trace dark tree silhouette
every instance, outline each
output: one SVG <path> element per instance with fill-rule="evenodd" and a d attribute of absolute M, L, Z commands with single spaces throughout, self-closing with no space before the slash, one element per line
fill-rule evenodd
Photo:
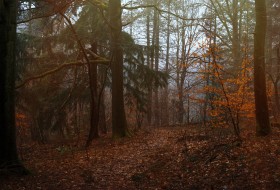
<path fill-rule="evenodd" d="M 110 32 L 111 54 L 112 58 L 111 62 L 112 76 L 112 126 L 113 138 L 117 138 L 122 137 L 129 135 L 128 131 L 127 124 L 124 107 L 123 86 L 123 51 L 121 45 L 122 24 L 121 19 L 121 13 L 122 15 L 121 6 L 121 0 L 109 0 L 109 6 Z"/>
<path fill-rule="evenodd" d="M 266 89 L 265 66 L 265 45 L 266 27 L 267 23 L 266 19 L 266 2 L 262 0 L 255 0 L 256 20 L 255 32 L 254 45 L 254 91 L 255 95 L 256 117 L 256 134 L 259 136 L 264 136 L 269 134 L 270 132 L 269 116 Z"/>
<path fill-rule="evenodd" d="M 16 31 L 16 18 L 17 4 L 15 0 L 8 1 L 0 1 L 0 67 L 0 97 L 1 95 L 0 104 L 1 113 L 0 116 L 0 173 L 5 172 L 20 173 L 27 173 L 25 169 L 21 164 L 18 157 L 16 144 L 15 125 L 15 103 L 14 99 L 15 95 L 15 53 Z"/>
<path fill-rule="evenodd" d="M 90 64 L 88 69 L 90 70 L 89 73 L 89 77 L 91 88 L 91 108 L 90 115 L 91 113 L 90 128 L 89 135 L 86 144 L 86 146 L 89 146 L 92 140 L 98 138 L 99 136 L 98 126 L 99 124 L 99 110 L 100 110 L 97 102 L 101 100 L 98 100 L 97 87 L 97 64 Z M 97 54 L 97 43 L 95 42 L 91 44 L 91 49 L 93 53 Z"/>

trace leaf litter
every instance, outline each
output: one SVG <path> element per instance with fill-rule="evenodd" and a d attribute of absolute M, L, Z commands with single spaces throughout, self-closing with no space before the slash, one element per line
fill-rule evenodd
<path fill-rule="evenodd" d="M 42 145 L 34 143 L 20 146 L 19 151 L 23 158 L 24 165 L 31 171 L 31 175 L 25 176 L 2 176 L 0 180 L 0 190 L 31 190 L 35 189 L 50 190 L 58 190 L 63 189 L 67 190 L 118 189 L 221 189 L 279 189 L 280 185 L 280 132 L 278 128 L 273 129 L 273 133 L 267 137 L 255 137 L 253 129 L 242 129 L 242 142 L 236 141 L 235 137 L 229 133 L 224 134 L 219 131 L 227 129 L 206 129 L 198 126 L 180 127 L 173 127 L 157 128 L 142 130 L 131 137 L 113 141 L 108 135 L 94 141 L 87 150 L 83 146 L 65 145 Z"/>

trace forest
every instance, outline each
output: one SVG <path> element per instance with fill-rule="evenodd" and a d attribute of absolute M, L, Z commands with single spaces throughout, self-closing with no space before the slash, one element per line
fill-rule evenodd
<path fill-rule="evenodd" d="M 0 8 L 0 190 L 58 190 L 62 189 L 75 190 L 110 189 L 114 190 L 153 189 L 180 190 L 215 189 L 261 189 L 276 190 L 280 188 L 280 0 L 94 0 L 1 0 Z"/>

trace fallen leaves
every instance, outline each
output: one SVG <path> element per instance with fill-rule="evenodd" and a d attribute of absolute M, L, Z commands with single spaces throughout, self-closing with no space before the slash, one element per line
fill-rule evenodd
<path fill-rule="evenodd" d="M 33 144 L 21 145 L 20 151 L 23 156 L 26 166 L 31 170 L 32 174 L 25 177 L 5 177 L 0 184 L 0 189 L 45 189 L 56 190 L 60 189 L 75 190 L 81 189 L 85 190 L 90 189 L 277 189 L 280 185 L 280 138 L 280 134 L 277 128 L 270 137 L 257 138 L 247 129 L 243 130 L 244 137 L 242 143 L 237 143 L 232 135 L 226 132 L 222 134 L 216 131 L 206 131 L 202 128 L 197 126 L 182 128 L 165 128 L 151 129 L 147 132 L 143 131 L 130 138 L 114 141 L 109 136 L 94 141 L 89 149 L 80 148 L 69 145 L 43 145 Z"/>

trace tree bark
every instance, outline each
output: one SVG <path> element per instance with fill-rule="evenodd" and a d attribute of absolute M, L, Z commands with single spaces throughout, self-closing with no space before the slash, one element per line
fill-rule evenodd
<path fill-rule="evenodd" d="M 153 45 L 154 51 L 155 71 L 158 71 L 159 69 L 159 14 L 157 10 L 155 8 L 154 10 L 154 21 L 153 38 L 154 43 Z M 158 87 L 155 87 L 154 92 L 154 125 L 158 127 L 160 123 L 160 119 L 159 114 L 160 111 L 159 106 L 159 91 Z M 154 0 L 154 4 L 157 6 L 158 6 L 157 2 L 158 1 Z"/>
<path fill-rule="evenodd" d="M 273 40 L 273 36 L 272 29 L 273 31 L 272 25 L 273 27 L 272 10 L 272 1 L 270 0 L 266 0 L 267 14 L 267 23 L 266 40 L 266 59 L 267 71 L 268 73 L 272 73 L 272 58 Z"/>
<path fill-rule="evenodd" d="M 147 8 L 147 19 L 146 28 L 147 46 L 147 65 L 150 69 L 154 69 L 153 68 L 152 62 L 150 56 L 151 58 L 151 52 L 150 35 L 150 8 Z M 152 89 L 150 86 L 148 89 L 148 96 L 147 113 L 147 117 L 148 125 L 151 125 L 152 123 L 152 93 Z"/>
<path fill-rule="evenodd" d="M 233 59 L 234 63 L 233 64 L 236 68 L 235 72 L 233 72 L 237 74 L 239 73 L 239 69 L 241 69 L 240 51 L 240 41 L 239 37 L 238 18 L 238 11 L 239 13 L 238 6 L 238 0 L 233 0 L 233 5 L 232 22 L 232 51 Z"/>
<path fill-rule="evenodd" d="M 111 53 L 112 85 L 112 134 L 113 138 L 117 138 L 124 137 L 129 135 L 125 113 L 124 105 L 123 88 L 123 51 L 121 47 L 121 36 L 122 30 L 121 13 L 122 15 L 121 6 L 121 0 L 109 0 L 109 17 L 110 29 L 111 41 L 110 39 L 111 47 Z"/>
<path fill-rule="evenodd" d="M 169 125 L 169 101 L 168 103 L 169 97 L 169 89 L 168 82 L 164 90 L 163 99 L 163 106 L 162 104 L 163 109 L 162 116 L 161 121 L 162 119 L 162 124 L 167 125 Z M 169 74 L 169 68 L 170 50 L 170 29 L 171 21 L 170 14 L 168 14 L 167 19 L 167 31 L 166 48 L 166 55 L 165 72 L 167 74 Z M 170 12 L 171 6 L 171 0 L 168 0 L 168 12 Z"/>
<path fill-rule="evenodd" d="M 0 116 L 0 171 L 5 168 L 9 172 L 14 172 L 20 174 L 26 174 L 27 172 L 20 162 L 18 156 L 16 142 L 15 114 L 15 60 L 16 26 L 16 21 L 17 1 L 11 0 L 9 1 L 0 1 L 0 67 L 0 97 L 1 95 L 0 104 L 1 113 Z"/>
<path fill-rule="evenodd" d="M 277 114 L 279 114 L 280 112 L 280 107 L 279 96 L 278 91 L 279 93 L 278 86 L 278 85 L 280 81 L 280 75 L 279 77 L 280 73 L 280 67 L 279 69 L 280 65 L 280 44 L 278 44 L 278 47 L 276 48 L 277 54 L 276 52 L 277 56 L 277 75 L 274 86 L 275 90 L 275 98 L 277 110 Z"/>
<path fill-rule="evenodd" d="M 178 123 L 183 124 L 184 120 L 185 111 L 184 106 L 184 91 L 185 81 L 187 70 L 187 61 L 186 56 L 187 58 L 186 41 L 186 23 L 184 20 L 182 24 L 181 35 L 181 54 L 180 65 L 178 65 L 180 74 L 178 75 L 180 76 L 178 80 L 179 83 L 177 84 L 178 92 Z M 185 4 L 183 2 L 183 6 L 184 8 L 185 6 Z M 183 7 L 183 9 L 184 13 L 186 11 Z"/>
<path fill-rule="evenodd" d="M 86 146 L 89 146 L 93 139 L 95 139 L 99 137 L 98 125 L 99 123 L 99 109 L 98 102 L 97 83 L 97 64 L 89 64 L 88 69 L 89 78 L 91 94 L 91 98 L 90 115 L 90 129 L 88 138 L 86 144 Z M 97 45 L 95 41 L 91 46 L 91 49 L 93 53 L 97 54 Z"/>
<path fill-rule="evenodd" d="M 99 124 L 99 128 L 101 131 L 101 133 L 106 134 L 107 134 L 108 130 L 107 132 L 106 119 L 105 105 L 104 98 L 104 92 L 102 92 L 102 94 L 99 101 L 100 101 L 100 111 Z"/>
<path fill-rule="evenodd" d="M 268 108 L 266 89 L 265 65 L 265 47 L 266 25 L 267 25 L 266 18 L 266 5 L 265 1 L 261 0 L 255 0 L 256 22 L 255 30 L 254 45 L 254 89 L 255 97 L 256 119 L 256 134 L 259 136 L 264 136 L 269 134 L 271 130 L 270 128 Z"/>

